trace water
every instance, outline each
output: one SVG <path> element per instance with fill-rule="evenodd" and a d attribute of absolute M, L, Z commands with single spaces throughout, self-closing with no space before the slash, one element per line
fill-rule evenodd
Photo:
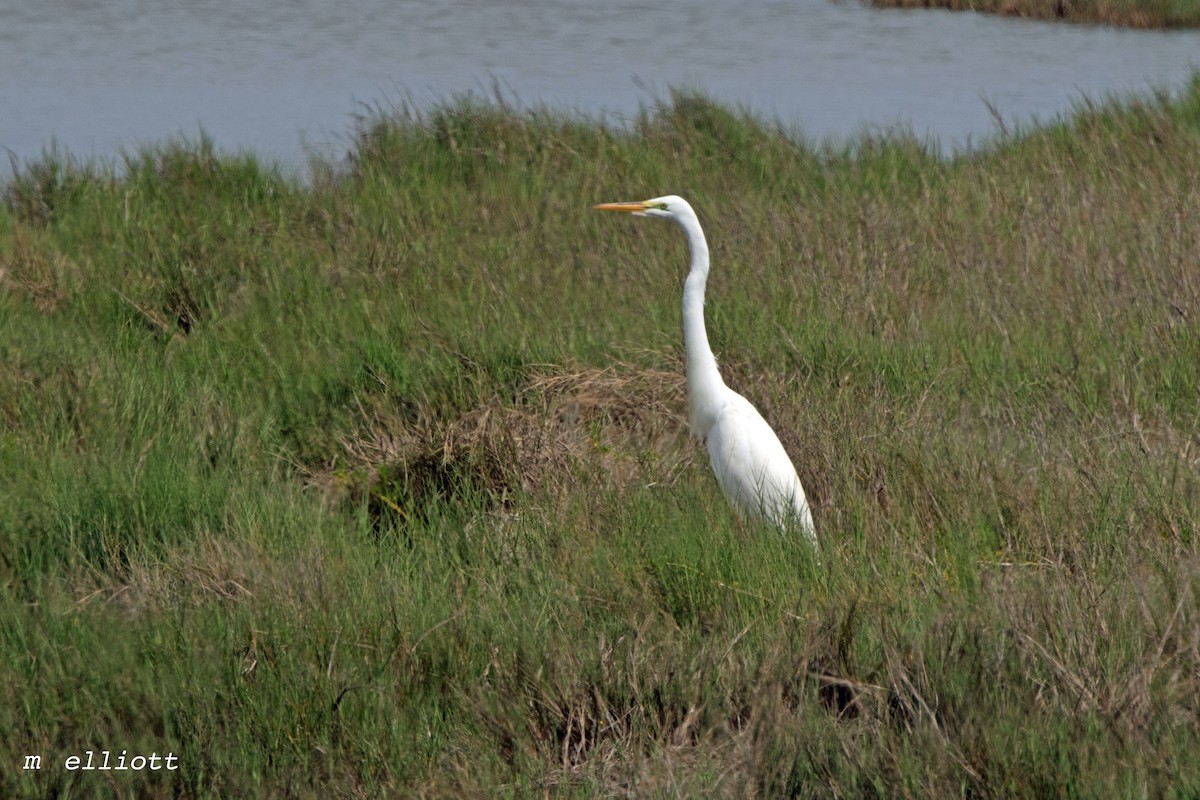
<path fill-rule="evenodd" d="M 1178 88 L 1200 64 L 1200 32 L 1151 32 L 1015 20 L 964 12 L 875 10 L 849 0 L 836 4 L 821 0 L 692 0 L 671 2 L 555 0 L 427 0 L 421 2 L 282 0 L 0 0 L 0 145 L 21 161 L 36 158 L 52 140 L 73 154 L 109 157 L 143 143 L 205 131 L 225 150 L 246 149 L 302 169 L 306 147 L 332 155 L 341 150 L 354 113 L 365 104 L 430 103 L 467 90 L 488 93 L 495 81 L 522 102 L 619 117 L 663 96 L 671 86 L 702 89 L 717 99 L 793 125 L 815 138 L 853 136 L 867 129 L 906 127 L 950 150 L 966 147 L 997 131 L 989 102 L 1009 125 L 1054 118 L 1083 98 Z"/>

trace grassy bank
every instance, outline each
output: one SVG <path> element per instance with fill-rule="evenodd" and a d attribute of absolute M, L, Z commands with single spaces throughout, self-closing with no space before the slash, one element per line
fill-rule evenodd
<path fill-rule="evenodd" d="M 1082 110 L 1073 120 L 946 161 L 909 140 L 865 141 L 846 152 L 819 150 L 690 95 L 648 112 L 630 129 L 470 102 L 364 122 L 348 164 L 318 169 L 310 186 L 287 180 L 253 159 L 219 155 L 203 140 L 130 155 L 120 173 L 53 158 L 17 170 L 0 213 L 0 689 L 0 797 L 600 796 L 1191 796 L 1200 791 L 1200 171 L 1200 80 L 1184 96 Z M 591 203 L 667 193 L 684 193 L 698 209 L 713 248 L 708 327 L 726 375 L 779 429 L 811 496 L 823 553 L 817 564 L 803 544 L 736 521 L 714 485 L 703 450 L 686 436 L 678 307 L 686 253 L 671 226 L 594 214 Z M 68 772 L 67 756 L 101 750 L 177 755 L 178 772 Z M 19 769 L 28 754 L 43 755 L 41 771 Z"/>
<path fill-rule="evenodd" d="M 1200 26 L 1200 0 L 870 0 L 871 4 L 879 7 L 902 8 L 940 8 L 959 11 L 965 10 L 1044 20 L 1060 20 L 1079 23 L 1089 23 L 1138 28 L 1194 28 Z"/>

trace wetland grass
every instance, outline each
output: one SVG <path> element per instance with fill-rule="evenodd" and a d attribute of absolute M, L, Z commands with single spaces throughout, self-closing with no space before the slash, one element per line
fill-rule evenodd
<path fill-rule="evenodd" d="M 14 171 L 0 213 L 0 688 L 0 797 L 542 797 L 1195 796 L 1200 780 L 1200 79 L 1183 95 L 1082 108 L 1071 119 L 946 160 L 907 138 L 864 141 L 845 151 L 817 147 L 688 94 L 646 111 L 631 128 L 465 100 L 364 121 L 347 164 L 317 168 L 306 186 L 198 140 L 132 153 L 119 171 L 54 155 Z M 780 434 L 809 492 L 823 549 L 818 565 L 804 543 L 736 522 L 685 426 L 679 308 L 685 258 L 676 230 L 647 224 L 612 234 L 591 203 L 680 191 L 698 208 L 710 240 L 709 333 L 730 385 L 750 397 Z M 64 769 L 67 756 L 102 750 L 176 754 L 178 772 L 86 773 Z M 43 755 L 41 771 L 20 769 L 29 753 Z"/>

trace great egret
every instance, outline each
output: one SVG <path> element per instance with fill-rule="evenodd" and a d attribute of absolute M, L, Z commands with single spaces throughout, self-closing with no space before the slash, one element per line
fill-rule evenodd
<path fill-rule="evenodd" d="M 626 212 L 642 217 L 653 217 L 673 221 L 683 230 L 689 246 L 691 262 L 683 293 L 683 321 L 690 422 L 694 434 L 706 441 L 712 468 L 722 489 L 736 510 L 744 517 L 762 516 L 781 528 L 798 527 L 816 545 L 815 528 L 806 496 L 793 464 L 770 425 L 746 398 L 729 388 L 722 379 L 707 337 L 703 314 L 704 295 L 709 268 L 709 251 L 703 231 L 691 205 L 681 197 L 670 195 L 639 202 L 606 203 L 593 206 L 596 210 Z"/>

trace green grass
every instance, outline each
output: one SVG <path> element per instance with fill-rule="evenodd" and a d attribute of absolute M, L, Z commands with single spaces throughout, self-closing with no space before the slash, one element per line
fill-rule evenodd
<path fill-rule="evenodd" d="M 1070 22 L 1099 24 L 1138 28 L 1200 28 L 1200 0 L 870 0 L 871 4 L 878 7 L 911 8 L 942 8 L 952 10 L 965 10 L 1037 19 L 1061 20 Z"/>
<path fill-rule="evenodd" d="M 0 797 L 749 796 L 1189 797 L 1200 791 L 1200 325 L 1200 78 L 1182 95 L 1082 107 L 1069 119 L 948 159 L 907 138 L 864 140 L 843 150 L 817 146 L 688 94 L 648 110 L 629 127 L 468 99 L 365 119 L 346 164 L 318 165 L 308 185 L 199 139 L 131 153 L 118 168 L 54 154 L 14 170 L 0 212 L 0 672 Z M 699 209 L 715 258 L 706 313 L 727 380 L 755 402 L 782 435 L 813 501 L 822 552 L 734 518 L 687 430 L 678 316 L 685 245 L 670 225 L 594 214 L 591 203 L 682 193 Z M 68 773 L 64 758 L 99 749 L 178 755 L 178 773 Z M 39 772 L 19 768 L 35 752 L 45 759 Z"/>

